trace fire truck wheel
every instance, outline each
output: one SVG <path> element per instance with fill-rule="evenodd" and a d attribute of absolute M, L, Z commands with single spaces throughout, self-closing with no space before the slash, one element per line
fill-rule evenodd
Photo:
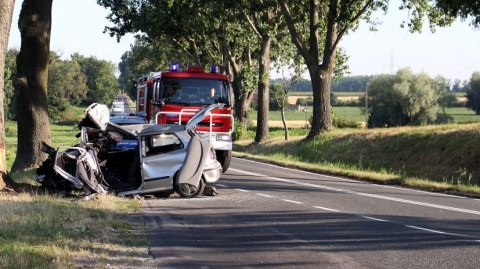
<path fill-rule="evenodd" d="M 222 166 L 222 172 L 225 173 L 229 167 L 230 165 L 232 156 L 231 155 L 231 151 L 227 151 L 219 150 L 217 151 L 216 152 L 217 160 L 219 161 Z"/>

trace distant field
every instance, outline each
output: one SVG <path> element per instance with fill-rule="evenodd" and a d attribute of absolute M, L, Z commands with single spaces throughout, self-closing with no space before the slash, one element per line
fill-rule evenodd
<path fill-rule="evenodd" d="M 445 111 L 447 114 L 453 116 L 455 123 L 467 123 L 480 122 L 480 115 L 475 115 L 474 111 L 470 110 L 466 108 L 447 108 Z M 333 107 L 333 112 L 336 118 L 343 118 L 349 121 L 361 122 L 365 122 L 365 115 L 363 115 L 360 107 Z M 303 122 L 304 123 L 311 117 L 312 113 L 312 107 L 307 107 L 307 112 L 287 110 L 285 114 L 287 121 Z M 281 121 L 281 116 L 280 111 L 270 111 L 269 118 L 270 121 Z M 249 116 L 252 120 L 256 120 L 256 113 Z"/>
<path fill-rule="evenodd" d="M 335 92 L 333 93 L 336 98 L 341 101 L 347 101 L 356 100 L 364 96 L 364 92 Z M 298 98 L 303 98 L 312 97 L 312 93 L 310 92 L 292 92 L 288 94 L 288 97 L 289 103 L 294 104 Z M 460 92 L 462 93 L 455 93 L 456 98 L 457 97 L 458 102 L 466 102 L 466 96 L 465 98 L 466 93 Z"/>
<path fill-rule="evenodd" d="M 469 123 L 480 122 L 480 115 L 476 115 L 474 111 L 468 109 L 463 107 L 459 107 L 461 108 L 446 108 L 446 111 L 445 109 L 446 114 L 451 115 L 454 117 L 454 122 L 457 123 Z"/>
<path fill-rule="evenodd" d="M 361 109 L 358 107 L 333 107 L 333 110 L 335 117 L 347 118 L 348 120 L 357 121 L 364 121 L 365 116 L 361 114 Z M 289 121 L 304 121 L 309 119 L 312 115 L 312 107 L 307 107 L 307 112 L 299 111 L 295 111 L 289 110 L 285 112 L 286 120 Z M 280 111 L 270 111 L 269 120 L 273 121 L 277 121 L 281 120 L 281 116 Z M 256 119 L 256 116 L 253 117 Z"/>

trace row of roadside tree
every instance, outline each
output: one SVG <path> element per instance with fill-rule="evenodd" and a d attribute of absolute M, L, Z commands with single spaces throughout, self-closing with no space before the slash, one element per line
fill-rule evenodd
<path fill-rule="evenodd" d="M 75 117 L 74 113 L 75 107 L 84 107 L 94 102 L 109 104 L 119 92 L 119 87 L 117 78 L 115 75 L 117 67 L 114 63 L 94 57 L 87 57 L 76 53 L 70 56 L 70 59 L 62 60 L 60 55 L 51 51 L 49 60 L 48 79 L 48 90 L 47 94 L 48 102 L 48 110 L 50 119 L 54 121 L 69 120 Z M 14 89 L 14 85 L 16 78 L 16 58 L 19 51 L 14 48 L 8 50 L 5 63 L 5 80 L 4 89 L 5 95 L 4 102 L 5 116 L 6 120 L 17 120 L 17 108 L 16 95 Z"/>
<path fill-rule="evenodd" d="M 334 81 L 331 92 L 343 92 L 347 89 L 351 92 L 361 92 L 365 94 L 366 89 L 369 89 L 367 100 L 363 95 L 354 105 L 363 107 L 368 106 L 365 101 L 369 103 L 370 126 L 422 125 L 432 123 L 448 122 L 448 117 L 442 113 L 442 108 L 458 106 L 454 92 L 465 92 L 467 98 L 466 107 L 480 113 L 480 89 L 478 89 L 480 73 L 473 73 L 471 81 L 450 81 L 440 76 L 432 79 L 425 74 L 414 74 L 407 68 L 398 71 L 395 75 L 360 76 L 342 77 Z M 126 52 L 119 65 L 121 70 L 119 79 L 115 77 L 116 66 L 111 62 L 81 55 L 77 53 L 71 55 L 69 59 L 63 60 L 55 51 L 50 54 L 48 83 L 49 87 L 48 96 L 49 116 L 53 121 L 68 120 L 75 116 L 70 112 L 72 107 L 84 107 L 94 102 L 109 103 L 120 90 L 120 84 L 130 88 L 128 92 L 133 99 L 136 94 L 135 80 L 132 76 L 128 81 L 121 82 L 127 77 L 126 71 L 139 75 L 148 72 L 143 68 L 142 63 L 155 57 L 150 51 L 142 46 L 140 55 L 138 47 Z M 5 94 L 4 103 L 6 119 L 16 120 L 16 99 L 13 88 L 16 66 L 15 59 L 18 54 L 18 49 L 10 49 L 7 53 L 5 68 Z M 271 81 L 270 108 L 275 110 L 279 108 L 275 98 L 281 96 L 275 89 L 284 90 L 282 86 L 287 78 L 279 78 Z M 300 79 L 291 86 L 291 95 L 295 92 L 312 92 L 310 81 L 304 79 Z M 331 101 L 333 106 L 339 105 L 335 97 L 331 95 Z"/>

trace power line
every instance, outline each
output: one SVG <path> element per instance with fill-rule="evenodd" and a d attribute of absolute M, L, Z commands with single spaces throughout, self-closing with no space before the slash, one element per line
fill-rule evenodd
<path fill-rule="evenodd" d="M 480 60 L 475 63 L 471 65 L 456 73 L 449 76 L 447 77 L 451 78 L 461 73 L 462 73 L 467 70 L 479 64 L 480 64 Z"/>

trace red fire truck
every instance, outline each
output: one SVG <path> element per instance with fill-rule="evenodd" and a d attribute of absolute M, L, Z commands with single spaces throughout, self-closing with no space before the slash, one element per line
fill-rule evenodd
<path fill-rule="evenodd" d="M 227 170 L 231 162 L 232 136 L 234 120 L 232 114 L 232 96 L 229 76 L 219 73 L 219 66 L 212 66 L 208 74 L 202 67 L 190 66 L 182 72 L 178 63 L 172 63 L 169 71 L 153 72 L 138 79 L 136 112 L 144 112 L 149 123 L 164 124 L 185 124 L 195 112 L 208 105 L 215 104 L 223 104 L 223 107 L 214 110 L 198 125 L 197 130 L 202 138 L 209 140 L 215 149 L 218 161 L 222 164 L 223 172 Z"/>

